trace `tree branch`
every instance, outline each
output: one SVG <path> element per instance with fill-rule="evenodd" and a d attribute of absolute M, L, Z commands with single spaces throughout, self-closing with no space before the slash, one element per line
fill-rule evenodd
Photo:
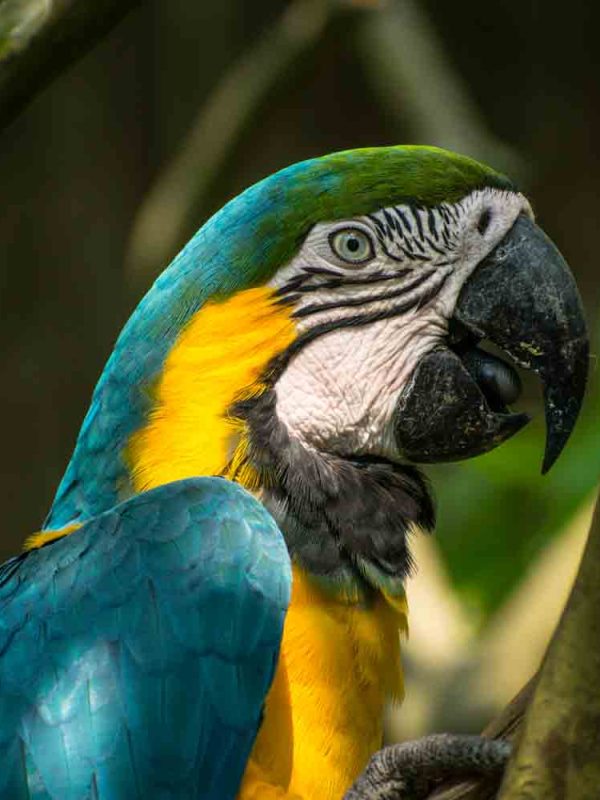
<path fill-rule="evenodd" d="M 511 761 L 498 800 L 582 800 L 598 796 L 600 778 L 600 507 L 597 503 L 587 544 L 577 578 L 559 625 L 547 652 L 533 698 L 528 708 L 518 749 Z"/>
<path fill-rule="evenodd" d="M 27 103 L 61 71 L 86 51 L 111 29 L 140 0 L 0 0 L 0 127 L 4 127 L 22 110 Z"/>

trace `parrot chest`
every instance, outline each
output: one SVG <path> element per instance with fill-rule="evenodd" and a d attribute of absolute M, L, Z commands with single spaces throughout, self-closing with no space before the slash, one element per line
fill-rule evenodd
<path fill-rule="evenodd" d="M 406 609 L 402 599 L 394 609 L 381 597 L 368 608 L 339 601 L 326 595 L 308 581 L 299 568 L 295 567 L 291 603 L 287 614 L 277 672 L 266 700 L 264 719 L 257 737 L 239 797 L 243 800 L 273 797 L 299 797 L 303 800 L 339 800 L 364 767 L 369 756 L 382 745 L 384 705 L 389 698 L 401 698 L 402 688 L 398 631 L 406 628 Z"/>

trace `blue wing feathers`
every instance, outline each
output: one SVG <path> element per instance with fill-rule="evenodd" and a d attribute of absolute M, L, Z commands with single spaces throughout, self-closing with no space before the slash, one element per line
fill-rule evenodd
<path fill-rule="evenodd" d="M 274 673 L 291 583 L 289 560 L 281 534 L 265 509 L 239 486 L 215 477 L 176 482 L 136 497 L 87 522 L 80 530 L 43 548 L 8 562 L 0 570 L 0 796 L 9 800 L 149 800 L 228 800 L 234 798 L 260 722 L 264 699 Z"/>

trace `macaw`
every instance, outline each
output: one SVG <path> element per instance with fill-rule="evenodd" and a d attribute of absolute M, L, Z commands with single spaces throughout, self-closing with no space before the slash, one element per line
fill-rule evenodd
<path fill-rule="evenodd" d="M 486 338 L 520 366 L 537 372 L 544 384 L 547 437 L 544 470 L 556 460 L 576 422 L 587 377 L 587 333 L 576 285 L 561 255 L 533 220 L 531 205 L 506 177 L 470 159 L 431 147 L 399 146 L 344 151 L 292 165 L 246 190 L 209 219 L 152 287 L 126 324 L 100 377 L 70 460 L 43 528 L 27 540 L 25 551 L 0 567 L 0 798 L 8 800 L 188 800 L 293 800 L 340 800 L 381 746 L 384 704 L 402 695 L 399 634 L 407 627 L 404 582 L 411 568 L 410 535 L 434 527 L 434 504 L 418 464 L 469 458 L 489 450 L 521 430 L 529 417 L 507 408 L 519 398 L 515 367 L 477 347 Z"/>

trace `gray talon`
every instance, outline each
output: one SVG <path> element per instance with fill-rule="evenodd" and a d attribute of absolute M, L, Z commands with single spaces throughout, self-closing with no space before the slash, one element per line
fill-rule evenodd
<path fill-rule="evenodd" d="M 343 800 L 423 800 L 441 780 L 453 777 L 460 778 L 500 775 L 511 753 L 511 744 L 505 740 L 494 740 L 475 735 L 443 734 L 434 734 L 417 740 L 388 746 L 374 754 L 361 775 L 345 795 Z"/>

